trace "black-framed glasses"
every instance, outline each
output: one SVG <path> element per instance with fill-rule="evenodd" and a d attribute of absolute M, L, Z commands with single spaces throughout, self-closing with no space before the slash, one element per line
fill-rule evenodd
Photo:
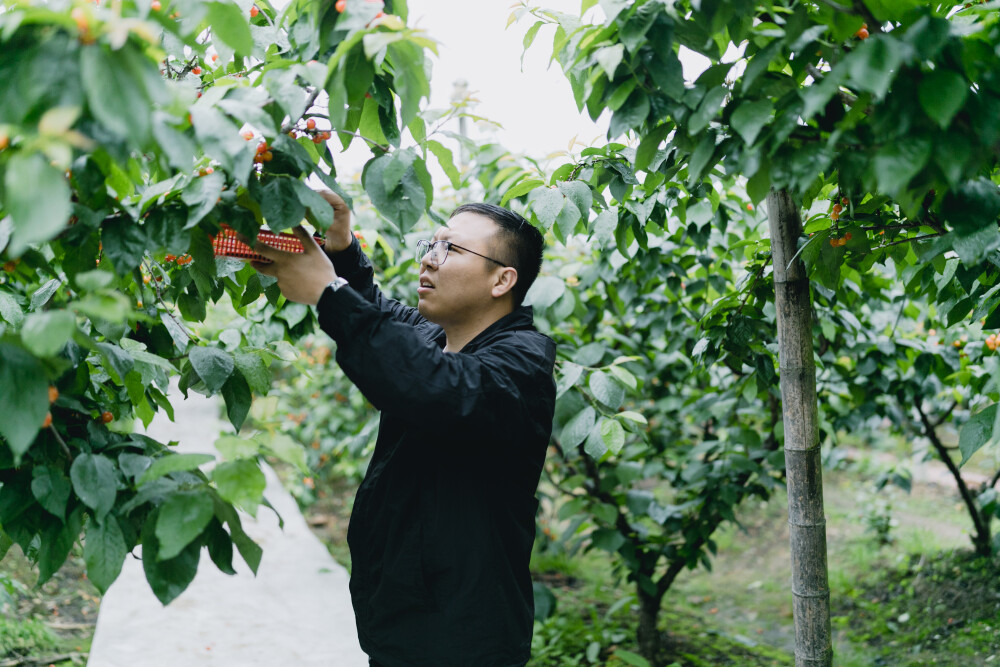
<path fill-rule="evenodd" d="M 428 258 L 431 265 L 436 268 L 445 263 L 449 252 L 451 248 L 456 248 L 470 253 L 496 263 L 501 266 L 507 266 L 507 264 L 446 240 L 431 241 L 427 240 L 421 240 L 417 242 L 417 251 L 416 260 L 419 264 L 426 257 Z"/>

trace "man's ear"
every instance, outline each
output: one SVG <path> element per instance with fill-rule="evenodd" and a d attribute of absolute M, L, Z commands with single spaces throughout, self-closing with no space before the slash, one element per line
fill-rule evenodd
<path fill-rule="evenodd" d="M 509 293 L 517 282 L 518 276 L 516 269 L 512 267 L 503 267 L 497 274 L 490 294 L 495 298 L 499 298 Z"/>

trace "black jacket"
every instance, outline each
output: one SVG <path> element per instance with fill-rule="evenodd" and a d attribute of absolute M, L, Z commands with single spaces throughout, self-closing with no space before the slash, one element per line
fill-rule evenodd
<path fill-rule="evenodd" d="M 445 333 L 414 310 L 384 296 L 373 282 L 373 269 L 356 241 L 333 259 L 336 271 L 351 287 L 324 293 L 317 306 L 320 325 L 337 343 L 336 360 L 350 379 L 382 414 L 374 455 L 356 498 L 347 537 L 352 557 L 351 590 L 361 647 L 377 662 L 388 667 L 510 667 L 523 665 L 529 659 L 533 619 L 533 597 L 528 565 L 535 531 L 536 491 L 551 430 L 555 398 L 553 341 L 533 328 L 531 307 L 520 307 L 482 332 L 457 354 L 444 353 Z"/>

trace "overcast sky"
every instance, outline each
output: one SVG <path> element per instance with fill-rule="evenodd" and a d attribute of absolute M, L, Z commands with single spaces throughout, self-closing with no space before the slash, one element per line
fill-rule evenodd
<path fill-rule="evenodd" d="M 496 141 L 511 151 L 540 159 L 559 151 L 571 150 L 577 153 L 588 145 L 604 145 L 609 120 L 608 113 L 593 122 L 585 111 L 577 111 L 570 86 L 557 62 L 549 65 L 555 26 L 544 26 L 521 63 L 524 35 L 534 21 L 533 17 L 525 17 L 507 28 L 507 19 L 518 4 L 513 0 L 408 0 L 408 25 L 425 31 L 439 43 L 439 55 L 428 54 L 433 64 L 430 108 L 446 108 L 450 103 L 457 81 L 464 80 L 479 103 L 471 112 L 498 122 L 501 128 L 470 126 L 469 136 L 481 142 Z M 358 173 L 372 154 L 361 142 L 356 140 L 350 150 L 337 159 L 338 174 Z M 680 55 L 687 81 L 693 80 L 709 63 L 704 57 L 682 48 Z M 531 4 L 575 15 L 579 14 L 580 0 L 530 0 Z M 456 121 L 449 129 L 459 131 Z M 330 147 L 340 147 L 335 140 Z"/>
<path fill-rule="evenodd" d="M 506 0 L 481 0 L 477 2 L 450 0 L 409 0 L 409 26 L 422 29 L 439 42 L 439 56 L 429 54 L 433 67 L 430 108 L 443 108 L 449 106 L 457 81 L 464 80 L 479 102 L 472 112 L 502 124 L 502 129 L 469 127 L 469 136 L 481 140 L 497 141 L 511 151 L 541 158 L 556 151 L 565 150 L 574 136 L 586 145 L 601 141 L 606 133 L 608 120 L 604 116 L 597 125 L 575 107 L 570 86 L 558 64 L 548 65 L 554 28 L 547 27 L 541 31 L 521 66 L 523 36 L 534 21 L 527 18 L 504 29 L 513 4 Z M 357 171 L 372 154 L 356 142 L 350 151 L 337 159 L 338 173 Z M 540 0 L 542 6 L 570 13 L 579 13 L 580 0 Z M 457 123 L 449 129 L 458 131 Z"/>

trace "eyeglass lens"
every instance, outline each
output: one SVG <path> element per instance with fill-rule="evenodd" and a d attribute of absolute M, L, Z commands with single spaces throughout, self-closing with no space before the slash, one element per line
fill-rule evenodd
<path fill-rule="evenodd" d="M 422 240 L 417 242 L 417 255 L 416 259 L 418 263 L 422 261 L 426 256 L 431 264 L 436 267 L 445 261 L 449 247 L 446 241 L 438 241 L 434 242 Z"/>

